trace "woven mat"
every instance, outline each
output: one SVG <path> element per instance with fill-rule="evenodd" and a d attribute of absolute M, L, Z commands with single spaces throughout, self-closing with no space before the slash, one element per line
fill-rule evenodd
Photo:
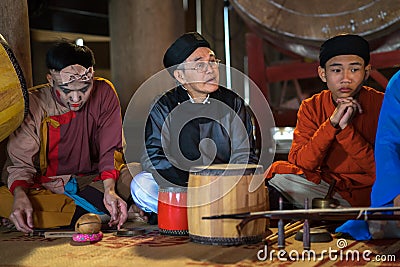
<path fill-rule="evenodd" d="M 161 235 L 156 227 L 143 224 L 135 224 L 135 227 L 146 230 L 145 234 L 133 237 L 118 237 L 113 233 L 105 233 L 103 238 L 100 242 L 84 246 L 71 246 L 71 238 L 54 238 L 30 237 L 14 231 L 0 231 L 0 266 L 22 266 L 26 267 L 51 266 L 63 267 L 84 266 L 108 267 L 139 266 L 232 266 L 332 266 L 400 266 L 400 240 L 379 240 L 364 242 L 335 238 L 330 243 L 311 243 L 311 253 L 304 253 L 302 242 L 295 240 L 293 236 L 286 239 L 286 257 L 277 253 L 277 245 L 266 246 L 261 242 L 257 244 L 236 246 L 218 246 L 197 244 L 190 241 L 188 237 L 181 237 Z M 271 229 L 274 233 L 277 229 Z"/>

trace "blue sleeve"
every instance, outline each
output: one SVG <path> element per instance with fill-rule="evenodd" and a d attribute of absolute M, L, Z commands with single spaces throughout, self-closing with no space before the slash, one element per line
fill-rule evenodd
<path fill-rule="evenodd" d="M 391 203 L 396 196 L 400 194 L 400 70 L 390 80 L 386 90 L 379 118 L 375 146 L 376 174 L 376 180 L 373 186 L 371 196 L 371 206 L 373 207 L 382 206 Z"/>
<path fill-rule="evenodd" d="M 359 241 L 370 240 L 372 237 L 370 233 L 369 234 L 368 224 L 366 221 L 360 220 L 349 220 L 335 230 L 336 234 L 337 233 L 349 234 L 350 235 L 355 239 Z"/>
<path fill-rule="evenodd" d="M 391 206 L 394 198 L 400 194 L 400 70 L 391 79 L 386 89 L 384 98 L 380 113 L 375 143 L 376 179 L 372 188 L 371 199 L 371 207 L 387 206 Z M 336 232 L 349 234 L 357 240 L 367 240 L 371 239 L 371 235 L 369 231 L 367 222 L 363 221 L 350 220 L 345 223 L 336 229 Z"/>

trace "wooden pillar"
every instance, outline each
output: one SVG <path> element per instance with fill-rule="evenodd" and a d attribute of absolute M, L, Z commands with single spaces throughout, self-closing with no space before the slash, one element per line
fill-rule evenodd
<path fill-rule="evenodd" d="M 18 62 L 22 69 L 26 81 L 27 87 L 32 87 L 32 66 L 31 61 L 30 38 L 29 26 L 28 7 L 27 0 L 0 0 L 0 34 L 6 39 L 18 61 Z"/>
<path fill-rule="evenodd" d="M 162 61 L 164 53 L 171 43 L 185 31 L 184 12 L 182 4 L 182 0 L 138 0 L 132 1 L 110 0 L 109 5 L 110 36 L 111 66 L 111 79 L 114 84 L 119 95 L 123 112 L 125 112 L 127 106 L 133 94 L 143 82 L 159 71 L 163 69 Z"/>
<path fill-rule="evenodd" d="M 248 68 L 249 76 L 255 83 L 260 89 L 269 103 L 270 103 L 270 94 L 268 85 L 266 80 L 265 69 L 264 55 L 263 46 L 263 40 L 254 33 L 246 33 L 246 46 L 248 58 Z"/>

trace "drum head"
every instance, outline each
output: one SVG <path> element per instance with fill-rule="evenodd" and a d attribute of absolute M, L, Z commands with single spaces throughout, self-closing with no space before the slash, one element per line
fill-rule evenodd
<path fill-rule="evenodd" d="M 319 47 L 325 40 L 338 34 L 347 33 L 353 33 L 364 37 L 370 44 L 372 51 L 381 46 L 387 41 L 389 36 L 397 33 L 400 28 L 399 20 L 400 12 L 400 1 L 390 0 L 383 1 L 369 0 L 359 0 L 355 1 L 341 0 L 298 0 L 294 1 L 276 0 L 252 1 L 254 0 L 233 0 L 231 3 L 237 12 L 251 29 L 254 32 L 276 46 L 282 49 L 293 52 L 299 55 L 313 59 L 318 59 Z"/>
<path fill-rule="evenodd" d="M 214 165 L 206 166 L 196 166 L 191 168 L 189 172 L 200 175 L 217 175 L 215 176 L 223 175 L 227 176 L 228 175 L 240 175 L 261 174 L 263 171 L 263 167 L 262 165 L 250 164 L 212 164 Z"/>
<path fill-rule="evenodd" d="M 27 113 L 29 108 L 28 101 L 28 93 L 26 83 L 21 69 L 11 49 L 3 37 L 0 34 L 0 110 L 0 141 L 2 141 L 10 135 L 15 130 L 19 127 Z"/>

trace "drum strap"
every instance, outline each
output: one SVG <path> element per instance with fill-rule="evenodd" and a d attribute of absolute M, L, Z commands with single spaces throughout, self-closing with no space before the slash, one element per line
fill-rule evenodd
<path fill-rule="evenodd" d="M 45 113 L 45 117 L 42 122 L 41 125 L 41 137 L 40 154 L 39 152 L 40 159 L 40 163 L 41 175 L 45 175 L 47 168 L 47 157 L 48 129 L 48 123 L 50 123 L 54 128 L 58 128 L 61 124 L 59 122 L 49 117 L 47 117 L 47 113 Z"/>

